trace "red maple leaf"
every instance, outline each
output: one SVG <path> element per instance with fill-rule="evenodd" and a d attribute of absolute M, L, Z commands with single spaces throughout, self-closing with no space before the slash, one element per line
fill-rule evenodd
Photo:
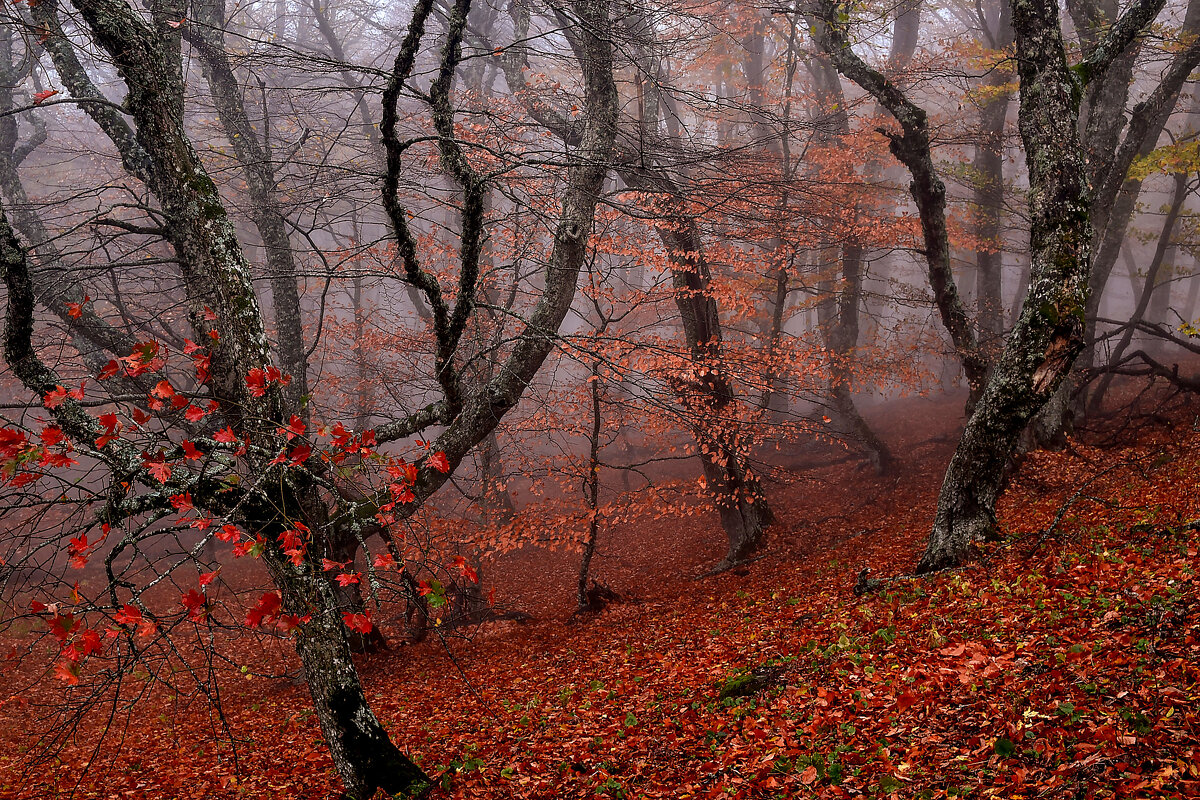
<path fill-rule="evenodd" d="M 49 409 L 56 409 L 64 403 L 68 395 L 68 391 L 63 386 L 59 385 L 53 390 L 45 394 L 43 399 L 45 407 Z"/>
<path fill-rule="evenodd" d="M 464 557 L 460 555 L 455 557 L 454 561 L 454 565 L 460 572 L 463 577 L 474 583 L 478 583 L 478 577 L 477 572 L 472 566 L 468 565 Z"/>
<path fill-rule="evenodd" d="M 126 604 L 114 616 L 114 621 L 119 624 L 133 626 L 139 625 L 143 621 L 143 616 L 141 610 L 134 606 Z"/>
<path fill-rule="evenodd" d="M 34 105 L 40 105 L 50 98 L 61 93 L 57 90 L 48 89 L 39 91 L 33 94 L 32 97 Z"/>
<path fill-rule="evenodd" d="M 366 613 L 343 613 L 343 621 L 348 630 L 363 634 L 369 633 L 374 626 Z"/>
<path fill-rule="evenodd" d="M 63 442 L 65 437 L 60 427 L 51 425 L 46 427 L 39 433 L 39 437 L 46 447 L 51 447 Z"/>
<path fill-rule="evenodd" d="M 431 468 L 445 474 L 450 473 L 450 465 L 447 457 L 444 452 L 439 451 L 432 454 L 429 458 L 428 463 Z"/>
<path fill-rule="evenodd" d="M 190 511 L 194 509 L 193 500 L 189 491 L 185 493 L 174 495 L 169 498 L 170 503 L 177 511 L 184 512 Z"/>
<path fill-rule="evenodd" d="M 292 415 L 287 426 L 280 428 L 276 431 L 278 435 L 286 435 L 288 442 L 297 436 L 303 435 L 306 429 L 305 425 L 298 415 Z"/>
<path fill-rule="evenodd" d="M 194 589 L 190 589 L 181 599 L 181 604 L 187 609 L 188 615 L 191 619 L 196 620 L 202 619 L 206 611 L 207 599 L 204 594 L 199 592 Z"/>
<path fill-rule="evenodd" d="M 260 368 L 253 368 L 248 373 L 245 379 L 246 384 L 252 396 L 257 397 L 263 397 L 266 392 L 266 373 Z"/>
<path fill-rule="evenodd" d="M 257 627 L 278 614 L 282 606 L 281 597 L 278 592 L 267 592 L 262 595 L 255 607 L 250 610 L 243 621 L 249 627 Z"/>
<path fill-rule="evenodd" d="M 164 453 L 160 450 L 157 455 L 152 458 L 144 458 L 142 466 L 147 469 L 154 478 L 161 483 L 165 483 L 170 478 L 172 471 L 170 466 L 164 462 Z"/>
<path fill-rule="evenodd" d="M 78 685 L 80 681 L 78 664 L 65 659 L 57 662 L 55 668 L 55 676 L 69 685 Z"/>
<path fill-rule="evenodd" d="M 311 456 L 311 446 L 304 444 L 293 449 L 288 457 L 292 466 L 301 466 Z"/>

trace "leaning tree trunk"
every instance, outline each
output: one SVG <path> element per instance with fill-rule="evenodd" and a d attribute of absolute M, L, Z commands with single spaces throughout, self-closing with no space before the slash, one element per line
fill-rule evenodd
<path fill-rule="evenodd" d="M 984 387 L 990 364 L 976 337 L 974 327 L 960 296 L 951 266 L 951 252 L 946 216 L 946 189 L 932 156 L 932 134 L 926 111 L 913 103 L 892 80 L 869 66 L 853 50 L 846 30 L 845 13 L 833 0 L 812 0 L 803 11 L 815 41 L 828 56 L 836 70 L 866 91 L 892 115 L 901 128 L 902 133 L 879 129 L 889 140 L 889 149 L 893 156 L 906 166 L 912 178 L 909 188 L 919 213 L 929 281 L 942 322 L 954 346 L 970 388 L 968 409 L 974 406 Z"/>
<path fill-rule="evenodd" d="M 933 529 L 916 571 L 924 573 L 961 564 L 971 555 L 977 542 L 994 533 L 996 500 L 1003 484 L 1005 467 L 1022 428 L 1056 391 L 1082 347 L 1089 278 L 1092 230 L 1088 187 L 1077 122 L 1083 78 L 1100 74 L 1162 6 L 1162 0 L 1134 6 L 1112 29 L 1099 57 L 1074 69 L 1068 67 L 1055 0 L 1016 0 L 1013 5 L 1013 22 L 1019 59 L 1020 101 L 1019 118 L 1029 174 L 1032 260 L 1030 290 L 1007 346 L 973 412 L 945 475 Z"/>
<path fill-rule="evenodd" d="M 1188 174 L 1178 173 L 1175 177 L 1175 186 L 1171 203 L 1135 309 L 1108 361 L 1109 366 L 1119 365 L 1140 323 L 1146 320 L 1155 292 L 1163 289 L 1159 277 L 1166 254 L 1172 243 L 1173 232 L 1184 205 L 1188 186 Z M 1115 374 L 1109 372 L 1101 380 L 1089 401 L 1088 413 L 1095 413 L 1099 411 Z M 1161 321 L 1151 316 L 1148 321 L 1155 322 Z"/>
<path fill-rule="evenodd" d="M 419 797 L 431 784 L 425 773 L 395 746 L 369 705 L 355 667 L 340 615 L 327 612 L 317 614 L 296 630 L 295 644 L 323 734 L 347 795 L 355 800 L 369 800 L 381 789 L 391 797 Z M 276 554 L 269 554 L 267 562 L 277 585 L 282 589 L 284 606 L 291 613 L 304 614 L 311 608 L 329 609 L 333 605 L 331 597 L 320 597 L 331 588 L 321 577 L 296 568 Z"/>

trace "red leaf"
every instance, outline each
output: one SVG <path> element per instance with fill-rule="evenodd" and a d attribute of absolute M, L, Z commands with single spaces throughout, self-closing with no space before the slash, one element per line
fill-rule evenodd
<path fill-rule="evenodd" d="M 244 620 L 245 624 L 250 627 L 258 627 L 268 620 L 276 616 L 281 609 L 281 597 L 278 592 L 267 592 L 261 596 L 256 606 L 248 612 Z"/>
<path fill-rule="evenodd" d="M 78 664 L 65 659 L 56 662 L 55 671 L 55 676 L 69 685 L 78 685 L 80 681 Z"/>
<path fill-rule="evenodd" d="M 45 394 L 43 399 L 45 407 L 49 409 L 55 409 L 62 405 L 65 401 L 68 395 L 68 391 L 64 387 L 60 385 L 53 390 Z"/>
<path fill-rule="evenodd" d="M 294 466 L 300 466 L 311 456 L 311 446 L 304 444 L 293 449 L 289 456 L 290 463 Z"/>
<path fill-rule="evenodd" d="M 125 603 L 119 612 L 114 617 L 114 621 L 122 625 L 136 626 L 142 622 L 143 616 L 141 610 L 134 606 Z"/>
<path fill-rule="evenodd" d="M 187 609 L 189 617 L 195 620 L 202 619 L 205 613 L 207 602 L 207 598 L 201 593 L 192 588 L 186 594 L 182 596 L 181 603 Z"/>
<path fill-rule="evenodd" d="M 295 437 L 304 434 L 306 427 L 302 420 L 296 415 L 292 415 L 291 419 L 286 427 L 277 429 L 277 435 L 286 435 L 287 440 L 290 441 Z"/>
<path fill-rule="evenodd" d="M 373 626 L 371 621 L 367 614 L 363 613 L 348 613 L 343 613 L 343 621 L 347 628 L 351 631 L 363 634 L 367 634 L 372 630 Z"/>
<path fill-rule="evenodd" d="M 46 90 L 38 91 L 32 95 L 34 105 L 40 105 L 48 99 L 59 94 L 59 90 L 52 90 L 48 89 Z"/>
<path fill-rule="evenodd" d="M 257 397 L 263 397 L 266 392 L 266 373 L 260 368 L 254 368 L 250 370 L 245 379 L 246 384 L 249 389 L 252 396 Z"/>

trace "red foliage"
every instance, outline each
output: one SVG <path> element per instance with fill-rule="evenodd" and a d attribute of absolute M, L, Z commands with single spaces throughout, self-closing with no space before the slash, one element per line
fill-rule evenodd
<path fill-rule="evenodd" d="M 910 460 L 899 480 L 867 480 L 847 464 L 816 469 L 777 497 L 781 525 L 766 556 L 747 570 L 697 583 L 688 577 L 711 560 L 712 518 L 688 527 L 649 519 L 617 533 L 608 580 L 644 602 L 617 604 L 583 625 L 487 626 L 470 642 L 449 641 L 467 685 L 435 642 L 361 662 L 377 709 L 402 748 L 418 754 L 445 796 L 468 798 L 978 796 L 1190 797 L 1200 790 L 1195 709 L 1200 707 L 1200 603 L 1197 534 L 1178 524 L 1200 514 L 1200 500 L 1191 489 L 1200 466 L 1200 438 L 1151 440 L 1118 452 L 1075 444 L 1073 453 L 1037 454 L 1027 460 L 1000 509 L 1009 542 L 988 552 L 987 562 L 924 580 L 901 579 L 860 598 L 851 593 L 855 573 L 868 564 L 880 578 L 902 573 L 920 545 L 947 448 L 928 439 L 930 428 L 907 423 L 899 435 Z M 221 645 L 228 662 L 223 712 L 239 738 L 238 769 L 208 722 L 209 716 L 157 684 L 119 731 L 126 745 L 114 769 L 84 768 L 94 742 L 83 737 L 61 752 L 63 768 L 28 781 L 13 748 L 0 757 L 0 795 L 45 798 L 70 785 L 80 797 L 324 798 L 336 794 L 336 780 L 302 687 L 268 677 L 296 668 L 283 645 L 244 636 Z M 104 654 L 105 638 L 62 606 L 36 602 L 54 648 L 53 691 L 80 683 Z M 500 603 L 542 604 L 545 615 L 566 617 L 571 588 L 546 574 L 555 554 L 518 553 L 489 564 L 489 575 L 504 574 Z M 279 593 L 256 594 L 244 622 L 286 633 L 306 621 L 283 613 Z M 1076 502 L 1049 537 L 1040 535 L 1079 486 L 1113 464 L 1119 466 L 1088 487 L 1104 503 Z M 0 708 L 7 737 L 18 737 L 30 696 L 12 696 Z M 720 698 L 721 689 L 753 673 L 771 677 L 753 696 Z M 391 631 L 395 620 L 346 613 L 342 620 L 352 632 Z M 153 625 L 137 606 L 125 604 L 111 618 L 126 630 Z M 189 616 L 204 618 L 206 595 L 192 588 L 182 597 Z M 26 447 L 21 437 L 7 436 L 9 449 Z"/>

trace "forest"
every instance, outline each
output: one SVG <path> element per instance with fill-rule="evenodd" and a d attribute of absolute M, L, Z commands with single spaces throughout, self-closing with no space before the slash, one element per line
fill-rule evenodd
<path fill-rule="evenodd" d="M 1043 798 L 1200 798 L 1200 0 L 403 0 L 12 0 L 0 13 L 0 797 L 16 800 L 263 798 Z"/>

